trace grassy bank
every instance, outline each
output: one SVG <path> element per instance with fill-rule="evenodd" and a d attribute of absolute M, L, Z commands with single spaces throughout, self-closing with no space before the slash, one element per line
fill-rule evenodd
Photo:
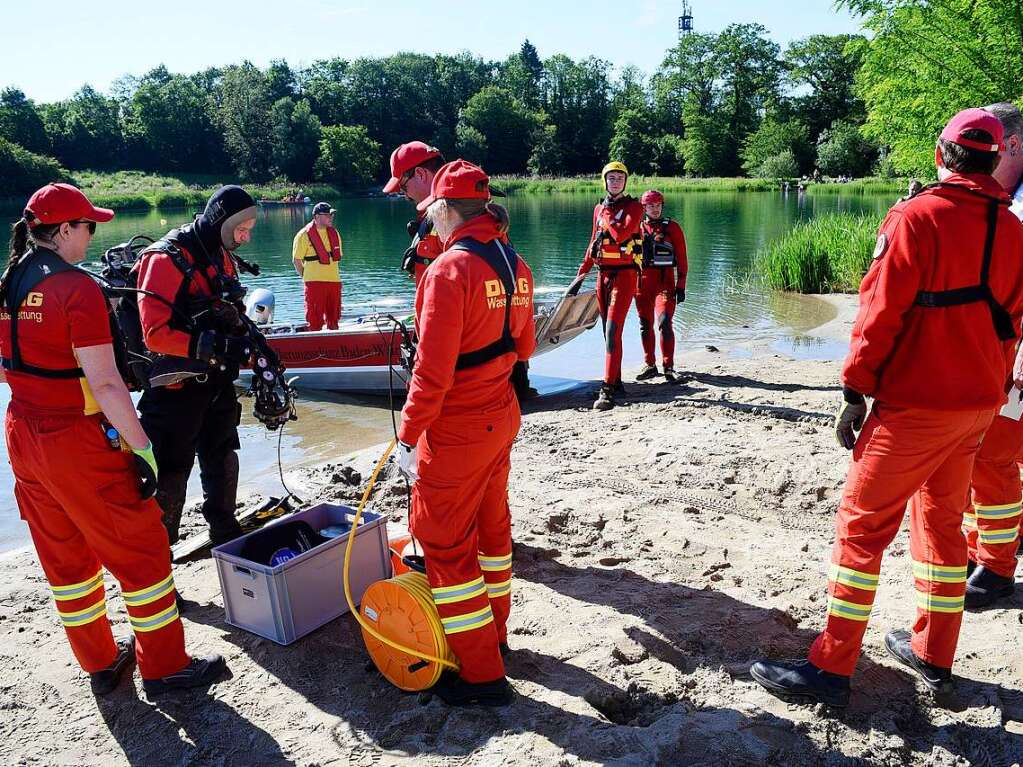
<path fill-rule="evenodd" d="M 121 210 L 148 210 L 154 208 L 168 209 L 202 206 L 214 190 L 224 183 L 238 183 L 235 179 L 199 175 L 163 176 L 136 171 L 121 171 L 110 173 L 79 171 L 73 174 L 75 182 L 96 205 Z M 257 198 L 280 199 L 300 186 L 289 182 L 274 182 L 267 184 L 244 184 L 245 188 Z M 334 186 L 323 184 L 302 184 L 301 187 L 309 197 L 333 199 L 342 196 L 342 192 Z"/>
<path fill-rule="evenodd" d="M 771 191 L 779 188 L 779 183 L 774 180 L 742 178 L 645 177 L 636 175 L 629 178 L 628 191 L 637 196 L 645 190 L 654 188 L 664 192 L 715 191 Z M 494 176 L 493 184 L 509 194 L 589 193 L 600 195 L 605 190 L 599 176 L 536 178 L 524 176 Z"/>
<path fill-rule="evenodd" d="M 753 275 L 769 288 L 806 293 L 855 292 L 870 263 L 880 222 L 880 217 L 845 214 L 829 214 L 796 225 L 788 234 L 765 247 L 754 259 Z"/>

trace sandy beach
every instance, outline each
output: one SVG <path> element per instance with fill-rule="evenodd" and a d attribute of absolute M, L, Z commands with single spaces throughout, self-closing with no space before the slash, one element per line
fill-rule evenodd
<path fill-rule="evenodd" d="M 826 577 L 835 512 L 849 458 L 835 443 L 831 427 L 840 363 L 789 359 L 755 347 L 685 350 L 679 366 L 693 377 L 685 386 L 627 382 L 626 404 L 606 413 L 592 412 L 590 388 L 529 404 L 514 452 L 510 495 L 515 535 L 513 599 L 507 667 L 518 701 L 504 709 L 449 709 L 429 696 L 401 693 L 370 669 L 355 621 L 346 615 L 287 648 L 226 625 L 215 568 L 208 557 L 175 567 L 176 583 L 191 606 L 183 622 L 191 651 L 224 653 L 233 674 L 204 693 L 147 702 L 137 676 L 107 698 L 95 699 L 71 655 L 33 552 L 23 549 L 0 557 L 0 751 L 6 764 L 173 765 L 585 765 L 1012 765 L 1023 761 L 1023 589 L 1008 606 L 966 615 L 955 672 L 960 679 L 956 699 L 937 702 L 883 651 L 883 632 L 912 624 L 915 609 L 906 530 L 888 552 L 849 710 L 790 705 L 769 695 L 748 677 L 749 663 L 761 657 L 800 657 L 825 619 Z M 301 498 L 355 502 L 379 450 L 367 450 L 350 460 L 291 471 L 286 477 Z M 404 486 L 389 465 L 369 507 L 404 523 Z M 855 297 L 830 298 L 837 317 L 811 333 L 835 340 L 847 339 Z M 107 579 L 114 633 L 127 634 L 127 622 L 116 584 Z"/>

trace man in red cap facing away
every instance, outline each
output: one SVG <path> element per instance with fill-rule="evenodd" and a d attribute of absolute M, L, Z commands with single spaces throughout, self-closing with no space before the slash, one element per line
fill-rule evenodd
<path fill-rule="evenodd" d="M 639 284 L 636 296 L 636 307 L 640 320 L 641 340 L 644 351 L 644 368 L 636 375 L 637 380 L 649 380 L 659 375 L 655 363 L 655 332 L 660 331 L 663 373 L 669 384 L 678 381 L 674 366 L 675 341 L 672 323 L 676 305 L 684 301 L 688 266 L 684 234 L 676 221 L 663 217 L 664 197 L 658 190 L 647 190 L 640 199 L 646 213 L 641 223 L 643 253 Z"/>
<path fill-rule="evenodd" d="M 509 376 L 515 361 L 528 359 L 535 346 L 531 271 L 507 241 L 507 211 L 490 202 L 489 180 L 482 169 L 461 159 L 443 166 L 433 179 L 431 195 L 417 206 L 431 216 L 445 249 L 428 269 L 416 292 L 416 325 L 419 347 L 399 430 L 398 467 L 413 484 L 410 528 L 424 550 L 428 580 L 448 643 L 461 664 L 459 674 L 444 674 L 434 690 L 449 705 L 505 705 L 513 696 L 505 676 L 501 650 L 506 644 L 510 601 L 512 554 L 511 523 L 507 496 L 511 449 L 520 425 L 520 410 Z"/>
<path fill-rule="evenodd" d="M 899 662 L 915 672 L 933 692 L 952 689 L 952 667 L 963 615 L 967 565 L 967 545 L 960 529 L 969 494 L 971 471 L 983 436 L 1004 399 L 1023 308 L 1023 226 L 1008 210 L 1009 197 L 992 176 L 1004 135 L 1000 121 L 984 110 L 971 109 L 958 113 L 942 131 L 935 153 L 939 183 L 892 207 L 882 224 L 870 268 L 860 287 L 860 307 L 842 374 L 843 402 L 835 425 L 839 442 L 854 453 L 838 514 L 829 578 L 829 603 L 826 627 L 812 645 L 808 659 L 793 662 L 759 661 L 750 668 L 752 677 L 771 692 L 837 706 L 848 704 L 850 677 L 856 665 L 878 584 L 882 555 L 899 530 L 908 502 L 910 509 L 910 543 L 917 609 L 912 631 L 894 630 L 885 635 L 885 648 Z M 874 398 L 869 417 L 865 396 Z"/>
<path fill-rule="evenodd" d="M 392 152 L 390 159 L 391 177 L 382 189 L 387 195 L 399 192 L 416 206 L 429 196 L 432 182 L 435 174 L 445 161 L 439 150 L 420 141 L 413 141 L 401 145 Z M 428 216 L 423 212 L 417 210 L 417 217 L 408 223 L 408 231 L 413 240 L 403 256 L 401 267 L 413 277 L 418 285 L 428 266 L 444 250 Z"/>
<path fill-rule="evenodd" d="M 985 607 L 1014 595 L 1021 512 L 1021 475 L 1017 462 L 1023 458 L 1023 421 L 998 414 L 986 433 L 974 466 L 972 478 L 972 503 L 967 504 L 963 528 L 967 541 L 969 558 L 965 603 L 966 610 Z M 1023 216 L 1023 118 L 1015 104 L 1002 102 L 984 108 L 998 117 L 1006 132 L 999 162 L 993 176 L 1009 194 L 1014 195 L 1014 203 L 1009 209 L 1018 217 Z"/>

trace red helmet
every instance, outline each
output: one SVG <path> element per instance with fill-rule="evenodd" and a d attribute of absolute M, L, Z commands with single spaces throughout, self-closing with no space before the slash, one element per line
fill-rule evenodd
<path fill-rule="evenodd" d="M 652 204 L 664 204 L 664 197 L 658 190 L 649 190 L 644 192 L 641 198 L 641 202 L 643 205 Z"/>

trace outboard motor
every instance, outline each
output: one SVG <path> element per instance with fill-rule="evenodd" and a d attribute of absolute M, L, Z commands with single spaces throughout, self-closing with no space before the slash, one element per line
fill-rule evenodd
<path fill-rule="evenodd" d="M 268 325 L 272 322 L 275 306 L 275 296 L 272 291 L 262 288 L 257 288 L 250 293 L 245 300 L 246 312 L 247 316 L 257 325 Z"/>

